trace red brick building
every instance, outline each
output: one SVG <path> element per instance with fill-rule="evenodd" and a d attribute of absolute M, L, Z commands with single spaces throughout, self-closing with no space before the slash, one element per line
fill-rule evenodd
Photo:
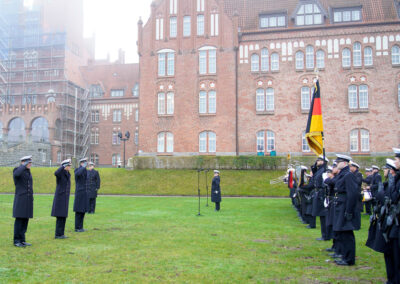
<path fill-rule="evenodd" d="M 400 133 L 397 126 L 400 120 L 400 2 L 396 0 L 289 0 L 285 1 L 259 0 L 159 0 L 153 2 L 151 17 L 145 25 L 139 21 L 140 87 L 141 85 L 139 155 L 187 155 L 210 154 L 214 155 L 255 154 L 268 155 L 275 150 L 280 155 L 291 153 L 298 155 L 310 153 L 303 136 L 305 129 L 313 85 L 316 78 L 315 69 L 319 69 L 327 152 L 345 152 L 353 154 L 383 154 L 391 151 L 391 147 L 400 144 Z"/>

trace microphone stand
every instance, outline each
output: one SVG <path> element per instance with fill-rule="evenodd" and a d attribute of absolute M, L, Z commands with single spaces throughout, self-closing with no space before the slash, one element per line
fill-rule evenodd
<path fill-rule="evenodd" d="M 199 169 L 197 170 L 198 174 L 198 212 L 197 216 L 201 216 L 200 209 L 200 172 L 203 170 Z"/>
<path fill-rule="evenodd" d="M 209 197 L 208 192 L 208 183 L 207 174 L 209 170 L 205 170 L 205 174 L 206 186 L 207 198 L 206 207 L 210 206 L 208 204 L 208 195 Z"/>

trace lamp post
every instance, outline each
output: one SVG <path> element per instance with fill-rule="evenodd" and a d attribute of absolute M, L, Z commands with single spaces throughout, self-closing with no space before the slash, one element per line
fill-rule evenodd
<path fill-rule="evenodd" d="M 118 133 L 118 137 L 119 137 L 122 142 L 123 140 L 124 145 L 123 156 L 123 166 L 125 169 L 125 142 L 129 140 L 130 136 L 130 132 L 126 130 L 125 137 L 124 139 L 123 136 L 121 132 Z"/>

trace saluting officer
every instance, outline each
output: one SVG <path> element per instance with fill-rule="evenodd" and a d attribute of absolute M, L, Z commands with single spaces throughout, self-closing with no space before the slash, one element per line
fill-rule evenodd
<path fill-rule="evenodd" d="M 326 197 L 325 187 L 323 179 L 323 175 L 326 169 L 324 164 L 329 162 L 329 159 L 325 157 L 325 162 L 322 155 L 317 158 L 316 164 L 316 171 L 314 175 L 314 182 L 315 190 L 313 198 L 312 211 L 312 216 L 315 217 L 319 216 L 320 218 L 321 233 L 321 237 L 316 240 L 329 240 L 329 237 L 327 233 L 326 222 L 327 210 L 324 205 L 325 195 Z"/>
<path fill-rule="evenodd" d="M 20 159 L 21 163 L 18 167 L 14 168 L 13 172 L 13 176 L 15 187 L 15 194 L 13 206 L 13 217 L 15 218 L 14 229 L 14 246 L 22 248 L 32 245 L 26 242 L 25 234 L 27 230 L 29 219 L 33 217 L 33 181 L 30 169 L 32 164 L 32 156 L 26 156 Z"/>
<path fill-rule="evenodd" d="M 98 171 L 95 170 L 94 167 L 95 166 L 93 162 L 89 162 L 89 167 L 87 173 L 87 188 L 89 204 L 88 207 L 88 213 L 90 214 L 94 214 L 95 212 L 96 200 L 98 191 L 100 187 L 100 177 Z"/>
<path fill-rule="evenodd" d="M 83 232 L 87 231 L 83 227 L 85 214 L 87 211 L 88 202 L 87 193 L 87 158 L 84 158 L 79 161 L 80 165 L 79 169 L 75 169 L 75 182 L 76 186 L 75 193 L 74 207 L 75 217 L 75 232 Z"/>
<path fill-rule="evenodd" d="M 215 211 L 220 211 L 221 194 L 220 183 L 220 173 L 218 170 L 214 170 L 214 176 L 212 181 L 211 194 L 211 201 L 215 203 Z"/>
<path fill-rule="evenodd" d="M 68 216 L 69 203 L 70 195 L 70 188 L 71 184 L 70 179 L 70 169 L 72 164 L 70 159 L 69 159 L 62 162 L 60 167 L 56 170 L 54 174 L 56 177 L 56 189 L 54 197 L 52 210 L 51 215 L 52 217 L 56 217 L 55 239 L 64 239 L 68 237 L 64 235 L 65 229 L 66 220 Z"/>
<path fill-rule="evenodd" d="M 335 185 L 337 192 L 335 200 L 334 224 L 333 229 L 337 235 L 337 241 L 341 255 L 341 259 L 335 260 L 336 264 L 346 266 L 355 264 L 356 242 L 353 230 L 359 230 L 361 225 L 361 216 L 359 211 L 356 206 L 359 195 L 359 189 L 354 175 L 350 172 L 349 163 L 351 161 L 351 157 L 345 155 L 337 154 L 337 160 L 338 168 L 340 171 Z"/>

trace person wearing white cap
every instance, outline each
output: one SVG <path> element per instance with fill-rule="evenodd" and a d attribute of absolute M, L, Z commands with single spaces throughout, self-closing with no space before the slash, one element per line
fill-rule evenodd
<path fill-rule="evenodd" d="M 364 193 L 366 193 L 366 197 L 367 196 L 373 197 L 372 196 L 370 189 L 370 186 L 372 182 L 373 177 L 372 172 L 372 168 L 366 168 L 365 171 L 366 177 L 367 178 L 363 179 L 363 183 L 365 183 L 365 185 L 363 189 Z M 364 203 L 365 211 L 364 215 L 371 215 L 372 213 L 371 209 L 372 207 L 372 200 L 367 200 L 362 203 Z"/>
<path fill-rule="evenodd" d="M 55 239 L 63 239 L 67 238 L 64 233 L 65 229 L 66 220 L 68 216 L 70 193 L 71 180 L 70 182 L 70 171 L 72 164 L 70 159 L 63 161 L 60 167 L 56 170 L 54 174 L 56 178 L 56 189 L 54 197 L 52 210 L 51 215 L 52 217 L 56 217 Z"/>
<path fill-rule="evenodd" d="M 373 209 L 376 204 L 376 196 L 378 192 L 379 184 L 382 182 L 382 178 L 380 174 L 379 173 L 380 169 L 378 166 L 374 165 L 370 168 L 372 168 L 372 177 L 371 184 L 369 188 L 371 192 L 373 198 L 371 204 L 372 202 L 372 207 Z"/>
<path fill-rule="evenodd" d="M 87 173 L 87 188 L 89 204 L 88 207 L 88 214 L 94 214 L 95 212 L 96 200 L 98 191 L 100 188 L 100 176 L 98 172 L 94 168 L 95 166 L 93 162 L 89 162 L 89 165 Z"/>
<path fill-rule="evenodd" d="M 87 185 L 87 170 L 86 168 L 88 164 L 87 162 L 87 158 L 84 158 L 79 161 L 80 165 L 79 169 L 75 169 L 75 185 L 76 183 L 75 192 L 74 208 L 75 216 L 75 232 L 83 232 L 87 231 L 83 228 L 85 214 L 88 210 Z"/>
<path fill-rule="evenodd" d="M 357 207 L 360 211 L 361 213 L 363 210 L 363 205 L 362 200 L 363 196 L 361 192 L 362 190 L 362 183 L 363 177 L 361 172 L 359 172 L 359 170 L 360 166 L 355 162 L 354 161 L 350 161 L 349 166 L 350 167 L 350 171 L 354 174 L 359 190 L 360 194 L 360 198 L 357 203 Z"/>
<path fill-rule="evenodd" d="M 30 169 L 32 164 L 32 156 L 25 156 L 20 159 L 20 165 L 13 170 L 13 176 L 15 187 L 15 194 L 13 206 L 13 217 L 15 218 L 14 229 L 14 246 L 21 248 L 28 246 L 32 246 L 28 242 L 27 244 L 25 235 L 27 230 L 29 219 L 33 218 L 33 181 Z"/>
<path fill-rule="evenodd" d="M 354 230 L 359 230 L 361 226 L 361 217 L 360 212 L 357 208 L 356 205 L 360 195 L 359 189 L 353 174 L 350 172 L 349 163 L 351 161 L 351 157 L 345 155 L 337 154 L 336 162 L 337 162 L 340 172 L 337 177 L 337 180 L 335 184 L 336 194 L 334 201 L 335 205 L 333 230 L 337 235 L 337 243 L 342 258 L 335 260 L 336 264 L 347 266 L 355 264 L 356 242 L 354 234 Z"/>
<path fill-rule="evenodd" d="M 218 170 L 214 170 L 214 176 L 212 181 L 211 194 L 211 201 L 215 203 L 215 211 L 220 211 L 221 194 L 220 183 L 220 173 Z"/>

